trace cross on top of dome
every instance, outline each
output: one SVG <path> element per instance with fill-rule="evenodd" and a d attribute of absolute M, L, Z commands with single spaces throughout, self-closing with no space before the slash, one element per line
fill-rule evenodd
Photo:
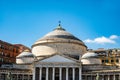
<path fill-rule="evenodd" d="M 66 29 L 62 28 L 61 23 L 61 21 L 59 21 L 59 25 L 53 30 L 61 30 L 66 31 L 64 30 Z"/>

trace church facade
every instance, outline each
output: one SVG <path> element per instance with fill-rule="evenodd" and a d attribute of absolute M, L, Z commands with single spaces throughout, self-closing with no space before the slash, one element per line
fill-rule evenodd
<path fill-rule="evenodd" d="M 110 59 L 108 62 L 108 64 L 103 64 L 103 58 L 104 56 L 106 60 L 107 58 L 107 53 L 104 54 L 106 55 L 102 55 L 102 56 L 96 53 L 94 52 L 96 51 L 89 51 L 84 43 L 84 42 L 62 28 L 60 24 L 59 24 L 57 28 L 56 28 L 51 32 L 47 34 L 34 43 L 31 48 L 31 52 L 28 50 L 23 51 L 23 52 L 16 57 L 16 64 L 6 64 L 1 66 L 0 71 L 0 80 L 120 80 L 120 76 L 119 57 L 120 52 L 119 48 L 115 54 L 116 55 L 117 55 L 117 59 L 113 59 L 116 58 L 115 56 L 109 56 L 111 60 L 112 61 L 116 61 L 115 64 L 109 64 Z"/>

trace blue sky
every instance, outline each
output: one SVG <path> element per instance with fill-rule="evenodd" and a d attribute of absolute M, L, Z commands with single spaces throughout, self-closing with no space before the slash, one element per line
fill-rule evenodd
<path fill-rule="evenodd" d="M 25 45 L 29 47 L 37 40 L 42 37 L 46 34 L 51 31 L 58 25 L 58 21 L 60 20 L 63 28 L 67 29 L 66 30 L 85 42 L 85 43 L 88 47 L 89 48 L 95 49 L 100 48 L 107 48 L 105 49 L 114 48 L 120 48 L 120 28 L 119 30 L 120 24 L 120 4 L 119 6 L 120 1 L 118 0 L 0 0 L 0 39 L 7 42 L 14 44 L 20 43 Z"/>

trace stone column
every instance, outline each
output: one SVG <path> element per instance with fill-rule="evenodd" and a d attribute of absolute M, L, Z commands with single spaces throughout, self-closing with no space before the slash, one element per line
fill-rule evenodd
<path fill-rule="evenodd" d="M 55 68 L 53 66 L 52 73 L 52 80 L 55 80 Z"/>
<path fill-rule="evenodd" d="M 116 80 L 115 75 L 114 73 L 113 78 L 113 80 Z"/>
<path fill-rule="evenodd" d="M 22 76 L 22 80 L 24 80 L 24 73 Z"/>
<path fill-rule="evenodd" d="M 62 68 L 60 66 L 59 71 L 59 80 L 62 80 Z"/>
<path fill-rule="evenodd" d="M 119 75 L 119 80 L 120 78 L 120 73 Z"/>
<path fill-rule="evenodd" d="M 2 77 L 1 76 L 1 72 L 0 75 L 0 80 Z"/>
<path fill-rule="evenodd" d="M 85 79 L 86 80 L 87 80 L 87 76 L 86 78 L 87 75 L 84 75 Z"/>
<path fill-rule="evenodd" d="M 92 73 L 90 79 L 91 80 L 92 80 Z M 82 74 L 81 73 L 81 75 L 82 75 Z"/>
<path fill-rule="evenodd" d="M 119 80 L 120 78 L 120 73 L 119 75 Z"/>
<path fill-rule="evenodd" d="M 79 67 L 79 80 L 82 80 L 82 77 L 81 74 L 82 76 L 81 71 L 81 67 Z"/>
<path fill-rule="evenodd" d="M 66 68 L 66 80 L 68 80 L 68 68 Z"/>
<path fill-rule="evenodd" d="M 35 80 L 35 66 L 33 69 L 33 80 Z"/>
<path fill-rule="evenodd" d="M 29 80 L 30 76 L 28 73 L 28 80 Z"/>
<path fill-rule="evenodd" d="M 42 80 L 42 67 L 40 67 L 40 69 L 39 80 Z"/>
<path fill-rule="evenodd" d="M 75 80 L 75 68 L 72 68 L 72 80 Z"/>
<path fill-rule="evenodd" d="M 108 75 L 108 80 L 110 80 L 110 75 Z"/>
<path fill-rule="evenodd" d="M 46 80 L 48 80 L 48 67 L 46 67 Z"/>
<path fill-rule="evenodd" d="M 17 80 L 18 80 L 18 74 L 16 74 L 16 76 Z"/>
<path fill-rule="evenodd" d="M 102 75 L 102 80 L 104 80 L 104 75 Z"/>

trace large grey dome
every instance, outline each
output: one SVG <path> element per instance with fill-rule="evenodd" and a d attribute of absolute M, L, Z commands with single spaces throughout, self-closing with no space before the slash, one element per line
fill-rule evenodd
<path fill-rule="evenodd" d="M 60 42 L 62 40 L 64 42 L 76 42 L 80 44 L 85 46 L 85 44 L 79 39 L 70 33 L 68 32 L 60 26 L 58 26 L 58 27 L 51 32 L 50 32 L 43 37 L 41 38 L 32 45 L 34 46 L 38 44 L 46 43 L 50 42 Z M 47 39 L 47 42 L 46 41 Z"/>
<path fill-rule="evenodd" d="M 75 40 L 82 41 L 68 32 L 64 30 L 66 29 L 64 29 L 60 27 L 59 29 L 59 27 L 57 28 L 53 31 L 49 33 L 39 40 L 50 39 L 58 38 L 69 39 Z"/>
<path fill-rule="evenodd" d="M 41 38 L 32 45 L 32 52 L 35 56 L 40 57 L 42 56 L 46 56 L 58 53 L 61 54 L 65 54 L 72 55 L 77 56 L 75 55 L 79 56 L 81 54 L 85 53 L 87 47 L 86 46 L 82 41 L 70 33 L 68 32 L 59 25 L 57 28 L 56 28 L 51 32 L 50 32 L 43 37 Z"/>

